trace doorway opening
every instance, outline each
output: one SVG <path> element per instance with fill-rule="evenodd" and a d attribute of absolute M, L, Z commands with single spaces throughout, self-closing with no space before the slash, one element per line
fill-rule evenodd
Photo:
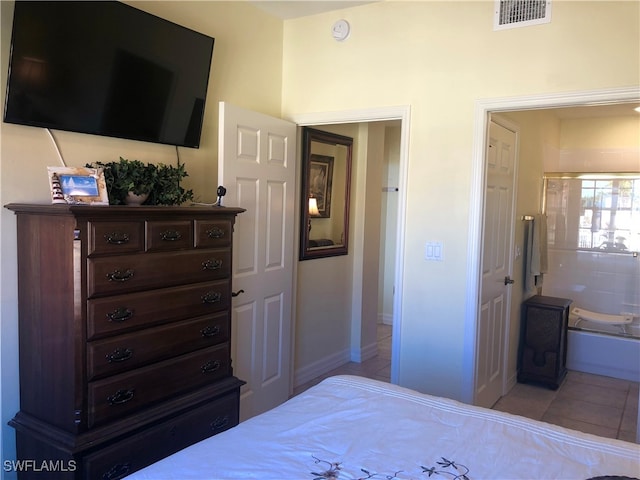
<path fill-rule="evenodd" d="M 298 115 L 294 115 L 289 119 L 299 126 L 311 126 L 315 128 L 325 125 L 374 123 L 381 122 L 395 122 L 399 127 L 399 138 L 397 176 L 397 201 L 395 207 L 395 230 L 393 234 L 395 240 L 392 255 L 394 262 L 393 285 L 394 290 L 393 299 L 392 320 L 391 370 L 390 377 L 391 383 L 399 383 L 399 365 L 400 336 L 402 316 L 401 307 L 403 268 L 406 197 L 410 111 L 408 106 L 375 109 L 371 109 Z M 351 358 L 366 357 L 367 353 L 360 343 L 362 331 L 362 320 L 364 311 L 363 292 L 363 267 L 366 261 L 363 252 L 353 248 L 353 276 L 351 298 L 352 311 L 351 330 Z M 357 239 L 357 234 L 364 235 L 363 229 L 352 238 Z M 375 321 L 377 324 L 377 310 Z"/>
<path fill-rule="evenodd" d="M 473 164 L 469 219 L 470 225 L 469 250 L 468 251 L 470 267 L 467 277 L 467 293 L 465 323 L 464 387 L 463 400 L 468 403 L 475 403 L 476 380 L 475 375 L 476 360 L 481 353 L 478 349 L 478 300 L 479 296 L 482 252 L 482 216 L 485 202 L 484 195 L 485 161 L 488 122 L 491 114 L 550 109 L 568 109 L 577 112 L 584 107 L 609 106 L 639 102 L 640 98 L 637 89 L 624 88 L 559 95 L 534 96 L 504 99 L 479 100 L 476 105 L 474 128 Z M 511 353 L 518 350 L 511 340 L 508 347 Z M 513 303 L 516 308 L 519 303 L 514 294 Z M 542 182 L 542 171 L 540 171 L 540 182 Z M 509 385 L 504 385 L 505 392 Z"/>

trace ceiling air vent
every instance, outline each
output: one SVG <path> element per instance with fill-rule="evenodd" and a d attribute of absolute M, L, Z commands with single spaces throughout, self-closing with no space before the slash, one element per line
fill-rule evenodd
<path fill-rule="evenodd" d="M 549 23 L 551 18 L 551 0 L 495 0 L 494 23 L 494 30 L 521 27 Z"/>

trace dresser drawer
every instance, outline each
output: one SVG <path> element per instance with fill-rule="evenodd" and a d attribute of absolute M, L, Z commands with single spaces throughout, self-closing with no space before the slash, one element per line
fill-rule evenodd
<path fill-rule="evenodd" d="M 88 428 L 126 415 L 153 403 L 210 383 L 227 376 L 231 373 L 229 344 L 223 344 L 160 362 L 101 380 L 90 382 L 88 386 Z"/>
<path fill-rule="evenodd" d="M 182 221 L 148 221 L 146 227 L 146 251 L 164 251 L 193 248 L 193 229 L 192 222 L 187 219 Z"/>
<path fill-rule="evenodd" d="M 121 221 L 117 222 L 90 222 L 88 225 L 88 255 L 114 254 L 119 254 L 140 252 L 144 250 L 144 222 L 140 221 Z"/>
<path fill-rule="evenodd" d="M 229 341 L 230 322 L 229 313 L 225 311 L 212 316 L 201 317 L 194 319 L 151 328 L 141 331 L 117 336 L 87 343 L 87 375 L 89 380 L 102 376 L 111 375 L 136 368 L 147 364 L 225 342 Z"/>
<path fill-rule="evenodd" d="M 231 290 L 228 278 L 211 282 L 200 283 L 192 285 L 159 289 L 143 292 L 92 299 L 87 302 L 87 336 L 89 340 L 110 335 L 114 335 L 160 323 L 165 323 L 210 314 L 228 309 L 230 305 Z"/>
<path fill-rule="evenodd" d="M 136 434 L 98 452 L 88 455 L 84 459 L 83 464 L 87 479 L 113 480 L 119 479 L 199 441 L 226 430 L 238 424 L 239 419 L 238 406 L 238 393 L 235 392 L 177 417 Z"/>
<path fill-rule="evenodd" d="M 222 312 L 215 315 L 165 325 L 92 342 L 87 343 L 87 376 L 90 381 L 97 377 L 111 375 L 203 348 L 220 344 L 229 340 L 230 321 L 228 312 Z"/>
<path fill-rule="evenodd" d="M 110 257 L 88 258 L 88 297 L 106 295 L 199 282 L 203 282 L 230 276 L 231 260 L 230 250 L 226 249 L 156 253 Z"/>
<path fill-rule="evenodd" d="M 195 229 L 195 246 L 198 248 L 213 248 L 230 246 L 233 230 L 233 226 L 230 220 L 195 220 L 194 231 Z"/>

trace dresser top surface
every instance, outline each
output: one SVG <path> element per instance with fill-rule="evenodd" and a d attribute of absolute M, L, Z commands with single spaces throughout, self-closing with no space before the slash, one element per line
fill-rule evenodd
<path fill-rule="evenodd" d="M 20 214 L 55 215 L 82 217 L 98 217 L 102 218 L 127 216 L 132 217 L 163 217 L 170 216 L 179 217 L 237 215 L 247 210 L 235 207 L 202 206 L 198 205 L 194 206 L 97 206 L 57 204 L 55 205 L 35 204 L 11 203 L 4 206 L 8 209 Z"/>

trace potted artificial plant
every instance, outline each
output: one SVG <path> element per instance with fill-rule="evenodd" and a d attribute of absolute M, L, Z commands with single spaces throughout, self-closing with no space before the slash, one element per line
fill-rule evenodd
<path fill-rule="evenodd" d="M 98 162 L 94 165 L 86 165 L 92 168 L 103 167 L 110 205 L 133 204 L 162 205 L 179 205 L 194 198 L 192 190 L 186 190 L 180 186 L 180 180 L 188 175 L 183 164 L 175 167 L 169 165 L 145 163 L 138 160 L 130 160 L 120 157 L 118 162 Z"/>
<path fill-rule="evenodd" d="M 188 175 L 185 168 L 184 164 L 180 164 L 176 167 L 170 165 L 158 164 L 154 173 L 154 184 L 149 196 L 148 203 L 154 205 L 178 205 L 193 200 L 193 191 L 184 189 L 180 184 L 181 180 Z"/>

